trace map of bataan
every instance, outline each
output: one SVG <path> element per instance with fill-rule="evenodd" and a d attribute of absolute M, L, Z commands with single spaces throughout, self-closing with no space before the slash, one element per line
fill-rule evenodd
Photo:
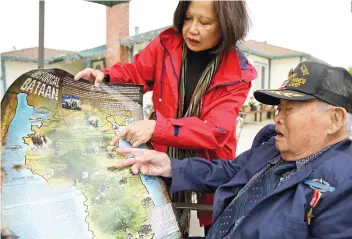
<path fill-rule="evenodd" d="M 122 140 L 115 147 L 109 144 L 113 137 L 132 121 L 143 119 L 142 110 L 143 86 L 120 84 L 109 85 L 103 84 L 98 88 L 86 81 L 73 81 L 73 75 L 59 69 L 49 70 L 33 70 L 22 75 L 13 83 L 4 96 L 1 103 L 1 169 L 4 176 L 1 195 L 2 205 L 2 232 L 11 233 L 13 238 L 28 239 L 70 238 L 74 239 L 95 238 L 111 239 L 120 238 L 181 238 L 174 211 L 165 186 L 161 179 L 144 175 L 133 175 L 129 169 L 117 170 L 114 166 L 118 160 L 123 160 L 128 156 L 116 154 L 116 147 L 132 147 L 128 143 Z"/>

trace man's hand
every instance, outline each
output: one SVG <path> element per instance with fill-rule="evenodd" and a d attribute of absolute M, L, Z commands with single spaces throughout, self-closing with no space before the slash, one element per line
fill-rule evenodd
<path fill-rule="evenodd" d="M 104 73 L 101 71 L 90 68 L 86 68 L 75 75 L 74 80 L 85 79 L 89 81 L 94 81 L 95 86 L 98 87 L 103 81 L 104 77 Z"/>
<path fill-rule="evenodd" d="M 126 126 L 123 131 L 112 140 L 111 144 L 114 145 L 121 139 L 125 140 L 131 143 L 133 148 L 134 147 L 138 147 L 142 144 L 146 143 L 147 142 L 151 139 L 155 129 L 156 121 L 152 120 L 141 120 L 132 123 Z"/>
<path fill-rule="evenodd" d="M 118 148 L 116 152 L 131 156 L 128 159 L 117 163 L 115 168 L 121 168 L 132 165 L 131 169 L 134 174 L 138 174 L 139 170 L 143 174 L 157 176 L 170 177 L 172 176 L 171 161 L 166 153 L 159 152 L 152 150 L 143 149 L 127 148 Z"/>

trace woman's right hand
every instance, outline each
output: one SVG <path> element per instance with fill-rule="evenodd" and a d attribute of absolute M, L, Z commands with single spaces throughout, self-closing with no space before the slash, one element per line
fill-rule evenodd
<path fill-rule="evenodd" d="M 84 79 L 89 81 L 93 81 L 95 86 L 98 87 L 103 81 L 104 77 L 104 73 L 101 71 L 90 68 L 86 68 L 75 75 L 74 80 Z"/>

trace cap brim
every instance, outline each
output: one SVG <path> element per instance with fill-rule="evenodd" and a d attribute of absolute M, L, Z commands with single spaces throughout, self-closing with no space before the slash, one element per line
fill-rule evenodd
<path fill-rule="evenodd" d="M 279 105 L 281 100 L 301 101 L 305 101 L 313 99 L 316 97 L 299 92 L 290 90 L 259 90 L 254 92 L 254 96 L 256 100 L 264 104 L 271 105 Z"/>

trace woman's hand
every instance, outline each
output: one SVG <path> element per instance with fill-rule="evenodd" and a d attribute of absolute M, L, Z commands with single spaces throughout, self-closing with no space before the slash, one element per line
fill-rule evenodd
<path fill-rule="evenodd" d="M 129 157 L 128 159 L 117 163 L 115 168 L 121 168 L 132 165 L 131 169 L 134 174 L 138 174 L 139 170 L 143 174 L 155 176 L 171 177 L 172 175 L 171 161 L 166 153 L 159 152 L 152 150 L 143 149 L 127 148 L 118 148 L 116 152 L 128 155 Z"/>
<path fill-rule="evenodd" d="M 151 139 L 155 129 L 156 121 L 154 120 L 139 120 L 141 121 L 136 121 L 126 126 L 122 132 L 114 138 L 111 144 L 114 145 L 121 139 L 125 140 L 131 143 L 133 148 L 134 147 L 138 147 L 142 144 L 146 143 L 147 142 Z"/>
<path fill-rule="evenodd" d="M 104 73 L 101 71 L 90 68 L 86 68 L 75 75 L 74 80 L 85 79 L 89 81 L 93 81 L 96 87 L 98 87 L 103 81 L 104 77 Z"/>

